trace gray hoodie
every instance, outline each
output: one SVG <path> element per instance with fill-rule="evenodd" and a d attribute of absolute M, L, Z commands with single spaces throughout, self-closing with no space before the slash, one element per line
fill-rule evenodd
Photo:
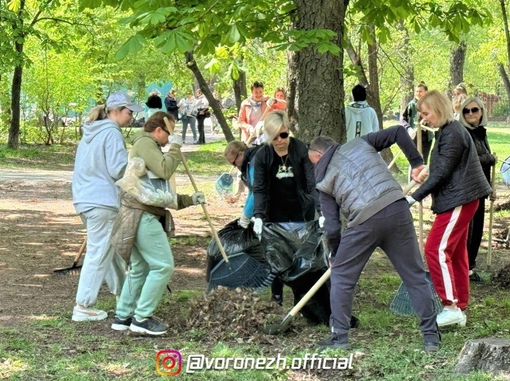
<path fill-rule="evenodd" d="M 119 189 L 114 183 L 122 177 L 127 163 L 127 150 L 122 133 L 118 124 L 110 119 L 105 119 L 83 125 L 83 136 L 77 148 L 72 184 L 73 202 L 77 213 L 83 213 L 97 207 L 107 208 L 118 211 L 120 203 L 119 198 Z"/>

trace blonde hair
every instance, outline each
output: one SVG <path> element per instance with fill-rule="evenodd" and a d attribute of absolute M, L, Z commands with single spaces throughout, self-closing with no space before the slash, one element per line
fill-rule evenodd
<path fill-rule="evenodd" d="M 239 141 L 231 141 L 226 147 L 224 152 L 224 156 L 228 161 L 227 156 L 235 156 L 239 155 L 240 152 L 244 152 L 246 150 L 247 146 L 243 142 Z"/>
<path fill-rule="evenodd" d="M 439 125 L 433 127 L 440 127 L 454 120 L 453 113 L 453 107 L 451 102 L 447 96 L 437 90 L 432 90 L 427 92 L 421 97 L 417 103 L 417 108 L 420 112 L 422 105 L 425 105 L 432 111 L 437 115 L 439 121 Z"/>
<path fill-rule="evenodd" d="M 286 112 L 282 111 L 275 111 L 268 113 L 264 121 L 264 137 L 269 145 L 278 134 L 283 125 L 285 127 L 290 131 L 290 123 L 288 118 Z"/>
<path fill-rule="evenodd" d="M 464 101 L 466 100 L 467 96 L 464 94 L 459 94 L 459 95 L 454 97 L 452 101 L 453 109 L 455 113 L 459 114 L 461 110 L 461 106 Z"/>

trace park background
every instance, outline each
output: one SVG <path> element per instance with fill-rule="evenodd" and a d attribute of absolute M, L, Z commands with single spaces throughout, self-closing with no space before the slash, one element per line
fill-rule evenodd
<path fill-rule="evenodd" d="M 114 378 L 133 380 L 158 379 L 154 358 L 160 349 L 178 349 L 185 355 L 200 353 L 210 357 L 255 357 L 283 355 L 291 359 L 316 351 L 315 343 L 329 333 L 326 326 L 310 326 L 300 319 L 288 335 L 272 337 L 260 335 L 255 324 L 242 325 L 238 316 L 260 316 L 252 295 L 232 293 L 212 301 L 205 301 L 205 254 L 211 238 L 199 207 L 176 213 L 178 236 L 171 242 L 177 266 L 171 289 L 156 314 L 171 324 L 171 336 L 159 339 L 112 332 L 109 322 L 76 325 L 70 321 L 77 276 L 55 277 L 52 269 L 70 265 L 86 233 L 72 207 L 69 182 L 51 177 L 56 172 L 64 175 L 72 171 L 75 149 L 86 110 L 118 89 L 129 90 L 141 104 L 153 87 L 178 89 L 179 97 L 199 86 L 209 98 L 214 90 L 238 103 L 249 94 L 249 83 L 262 79 L 267 95 L 281 85 L 289 90 L 295 134 L 306 142 L 319 131 L 342 141 L 345 137 L 343 108 L 355 83 L 368 85 L 370 103 L 377 111 L 383 128 L 395 123 L 391 116 L 401 111 L 420 81 L 449 95 L 457 83 L 465 82 L 469 92 L 492 100 L 489 142 L 501 160 L 509 156 L 508 95 L 509 42 L 505 1 L 385 1 L 261 1 L 249 4 L 242 1 L 134 1 L 102 0 L 64 1 L 13 0 L 0 2 L 0 170 L 26 174 L 25 180 L 0 180 L 0 286 L 0 378 L 18 380 L 103 380 Z M 353 331 L 355 369 L 347 371 L 309 369 L 289 370 L 206 371 L 177 377 L 193 380 L 490 380 L 505 378 L 478 370 L 462 376 L 453 371 L 458 354 L 467 340 L 485 337 L 510 338 L 510 300 L 507 288 L 492 280 L 510 259 L 508 247 L 495 244 L 492 266 L 486 266 L 487 234 L 480 255 L 481 274 L 487 282 L 473 288 L 467 329 L 443 329 L 443 347 L 437 355 L 423 354 L 415 319 L 395 316 L 387 309 L 401 282 L 384 255 L 377 252 L 364 270 L 354 308 L 361 320 L 361 328 Z M 230 120 L 236 113 L 236 107 L 222 111 L 222 135 L 207 135 L 208 144 L 202 147 L 185 146 L 183 150 L 200 187 L 205 193 L 217 229 L 238 216 L 242 205 L 229 205 L 214 192 L 214 181 L 221 172 L 231 169 L 221 155 L 227 142 L 238 134 Z M 508 191 L 498 169 L 495 236 L 508 239 Z M 103 290 L 98 307 L 112 312 L 116 299 Z M 177 186 L 184 193 L 193 192 L 183 168 L 179 168 Z M 395 176 L 404 184 L 405 160 L 398 158 Z M 50 172 L 48 182 L 33 181 L 33 171 Z M 327 350 L 322 356 L 343 357 L 349 353 Z M 288 293 L 280 318 L 293 306 Z M 425 213 L 425 232 L 434 216 Z M 200 311 L 207 312 L 199 323 L 193 319 Z M 123 129 L 127 138 L 135 131 L 134 127 Z M 269 301 L 268 293 L 260 295 L 261 301 Z"/>

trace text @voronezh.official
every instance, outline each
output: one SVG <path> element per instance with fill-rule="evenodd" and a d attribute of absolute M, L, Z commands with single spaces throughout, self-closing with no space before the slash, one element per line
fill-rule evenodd
<path fill-rule="evenodd" d="M 185 369 L 185 373 L 194 373 L 198 371 L 223 370 L 250 370 L 301 369 L 333 369 L 340 370 L 353 369 L 353 354 L 347 357 L 324 357 L 320 356 L 315 353 L 311 354 L 307 353 L 302 357 L 287 358 L 279 354 L 275 357 L 238 357 L 234 358 L 226 357 L 209 357 L 199 354 L 192 354 L 187 356 L 187 360 L 184 365 Z M 156 370 L 160 375 L 169 376 L 175 376 L 181 373 L 183 368 L 183 356 L 178 350 L 160 350 L 156 356 Z"/>

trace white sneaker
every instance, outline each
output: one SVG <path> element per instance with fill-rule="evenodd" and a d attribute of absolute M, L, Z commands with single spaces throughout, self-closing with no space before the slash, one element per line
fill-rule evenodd
<path fill-rule="evenodd" d="M 105 311 L 92 308 L 86 308 L 80 305 L 76 305 L 73 310 L 72 321 L 96 321 L 103 320 L 107 318 L 107 314 Z"/>
<path fill-rule="evenodd" d="M 467 318 L 460 308 L 456 308 L 455 310 L 444 308 L 442 312 L 437 316 L 437 323 L 439 327 L 456 324 L 458 324 L 463 328 L 466 324 Z"/>

